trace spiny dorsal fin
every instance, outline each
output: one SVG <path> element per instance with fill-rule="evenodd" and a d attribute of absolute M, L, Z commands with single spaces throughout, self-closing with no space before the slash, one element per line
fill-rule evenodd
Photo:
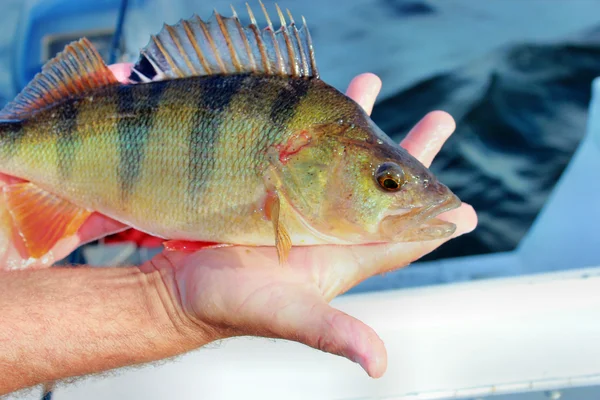
<path fill-rule="evenodd" d="M 148 45 L 141 50 L 140 58 L 132 70 L 131 79 L 144 82 L 215 74 L 256 73 L 260 74 L 312 78 L 319 79 L 310 33 L 303 17 L 303 27 L 298 29 L 291 13 L 287 10 L 290 21 L 288 25 L 280 8 L 276 5 L 282 27 L 275 31 L 264 5 L 260 2 L 268 24 L 262 31 L 258 27 L 251 8 L 246 3 L 251 23 L 246 27 L 242 26 L 234 8 L 232 17 L 224 17 L 215 11 L 209 21 L 205 22 L 196 15 L 187 20 L 181 20 L 174 25 L 165 25 L 158 35 L 153 35 Z"/>
<path fill-rule="evenodd" d="M 14 100 L 8 104 L 0 113 L 0 119 L 18 119 L 23 118 L 38 110 L 56 103 L 68 97 L 81 94 L 93 89 L 118 83 L 117 79 L 103 61 L 101 57 L 88 39 L 84 38 L 67 45 L 63 51 L 46 63 L 42 69 Z"/>

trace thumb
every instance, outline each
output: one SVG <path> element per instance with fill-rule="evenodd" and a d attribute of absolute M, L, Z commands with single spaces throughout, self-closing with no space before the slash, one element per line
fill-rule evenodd
<path fill-rule="evenodd" d="M 108 65 L 109 68 L 113 73 L 119 82 L 126 83 L 128 82 L 128 78 L 131 72 L 131 71 L 133 64 L 127 63 L 122 63 L 118 64 Z"/>
<path fill-rule="evenodd" d="M 374 330 L 359 320 L 343 312 L 332 307 L 319 298 L 316 303 L 302 302 L 296 307 L 285 307 L 278 316 L 279 326 L 278 333 L 285 339 L 297 341 L 319 350 L 341 356 L 359 364 L 372 378 L 379 378 L 384 374 L 387 367 L 387 354 L 384 344 Z"/>
<path fill-rule="evenodd" d="M 94 213 L 88 218 L 79 230 L 77 235 L 78 237 L 79 244 L 85 244 L 100 239 L 109 235 L 129 229 L 129 227 L 108 217 L 106 217 L 97 213 Z"/>

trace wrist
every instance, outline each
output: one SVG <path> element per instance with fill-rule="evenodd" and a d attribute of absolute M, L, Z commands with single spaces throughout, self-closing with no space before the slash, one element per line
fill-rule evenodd
<path fill-rule="evenodd" d="M 156 320 L 171 343 L 180 348 L 171 350 L 185 352 L 200 347 L 218 338 L 218 336 L 210 325 L 199 319 L 186 304 L 185 299 L 177 279 L 177 269 L 170 258 L 160 254 L 148 262 L 140 266 L 149 308 L 148 313 Z"/>

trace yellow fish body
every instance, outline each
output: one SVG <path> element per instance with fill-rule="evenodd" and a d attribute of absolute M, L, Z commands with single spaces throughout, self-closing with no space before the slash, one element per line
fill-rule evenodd
<path fill-rule="evenodd" d="M 168 240 L 202 241 L 232 244 L 277 246 L 283 261 L 291 246 L 302 245 L 368 243 L 439 238 L 451 235 L 456 227 L 433 217 L 461 204 L 457 197 L 424 167 L 380 130 L 358 104 L 320 79 L 306 22 L 299 30 L 292 18 L 289 26 L 278 9 L 283 26 L 275 32 L 267 15 L 268 27 L 260 31 L 250 10 L 252 24 L 243 28 L 237 16 L 225 17 L 215 13 L 207 23 L 196 16 L 165 28 L 143 49 L 128 84 L 118 83 L 86 38 L 65 47 L 0 115 L 0 172 L 28 181 L 4 187 L 3 196 L 15 227 L 23 239 L 29 257 L 40 258 L 61 238 L 74 234 L 92 212 L 101 213 L 137 229 Z"/>

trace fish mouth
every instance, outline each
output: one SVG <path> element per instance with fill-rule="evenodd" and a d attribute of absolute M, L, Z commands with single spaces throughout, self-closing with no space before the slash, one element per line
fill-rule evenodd
<path fill-rule="evenodd" d="M 380 224 L 380 231 L 386 239 L 396 242 L 422 241 L 449 238 L 456 230 L 456 224 L 436 218 L 439 215 L 451 210 L 458 208 L 462 203 L 460 199 L 451 192 L 442 201 L 436 204 L 408 209 L 401 209 L 390 214 L 383 218 Z"/>

